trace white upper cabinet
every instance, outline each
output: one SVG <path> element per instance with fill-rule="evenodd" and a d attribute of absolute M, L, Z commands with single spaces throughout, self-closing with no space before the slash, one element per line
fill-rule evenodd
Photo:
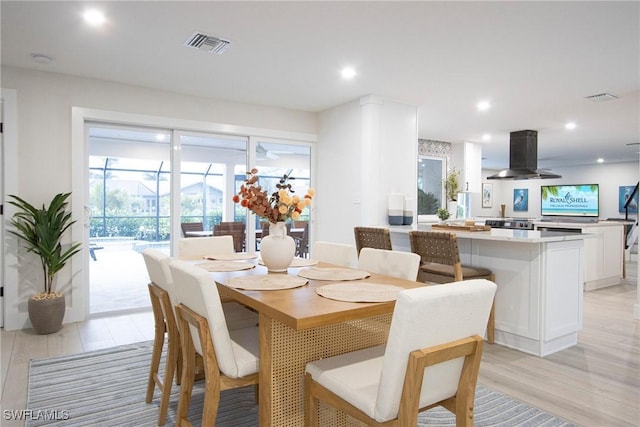
<path fill-rule="evenodd" d="M 482 149 L 479 144 L 468 142 L 461 143 L 452 145 L 452 165 L 461 171 L 460 180 L 460 191 L 481 192 Z"/>

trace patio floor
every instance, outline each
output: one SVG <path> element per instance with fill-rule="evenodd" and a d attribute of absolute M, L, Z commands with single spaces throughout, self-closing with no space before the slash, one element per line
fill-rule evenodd
<path fill-rule="evenodd" d="M 95 251 L 96 260 L 90 260 L 90 314 L 96 314 L 109 313 L 124 310 L 130 310 L 150 308 L 150 301 L 147 286 L 149 279 L 142 255 L 133 247 L 138 247 L 141 242 L 128 240 L 119 242 L 99 242 L 100 249 Z M 168 242 L 164 246 L 168 251 Z"/>

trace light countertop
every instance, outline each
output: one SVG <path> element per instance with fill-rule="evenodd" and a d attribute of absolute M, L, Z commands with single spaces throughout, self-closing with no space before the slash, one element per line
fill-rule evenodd
<path fill-rule="evenodd" d="M 489 231 L 472 232 L 453 230 L 451 232 L 455 233 L 458 239 L 471 239 L 480 240 L 503 241 L 507 242 L 514 241 L 524 243 L 541 243 L 565 241 L 578 240 L 595 237 L 593 235 L 569 232 L 516 230 L 512 229 L 501 229 L 495 228 Z M 421 224 L 417 226 L 389 226 L 390 233 L 408 234 L 410 230 L 419 230 L 430 231 L 432 226 Z"/>

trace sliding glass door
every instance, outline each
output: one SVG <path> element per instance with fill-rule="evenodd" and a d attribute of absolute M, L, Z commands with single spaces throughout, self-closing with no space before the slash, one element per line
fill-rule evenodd
<path fill-rule="evenodd" d="M 271 189 L 283 174 L 295 176 L 295 190 L 303 194 L 310 185 L 311 146 L 251 137 L 99 123 L 87 123 L 89 178 L 87 183 L 88 205 L 89 261 L 89 313 L 94 314 L 116 311 L 145 309 L 149 307 L 147 285 L 148 277 L 141 253 L 145 248 L 155 248 L 170 254 L 176 253 L 178 239 L 183 238 L 181 223 L 201 223 L 201 235 L 213 234 L 214 227 L 222 222 L 244 223 L 246 240 L 241 247 L 251 250 L 257 247 L 258 221 L 247 221 L 247 210 L 232 202 L 233 194 L 237 193 L 245 178 L 248 164 L 254 163 L 259 169 L 265 188 Z M 306 209 L 299 219 L 308 221 L 310 214 Z M 253 148 L 249 157 L 249 147 Z"/>
<path fill-rule="evenodd" d="M 89 180 L 88 184 L 90 219 L 89 224 L 89 246 L 90 314 L 146 308 L 150 305 L 147 288 L 148 277 L 141 253 L 145 248 L 152 247 L 169 252 L 170 226 L 170 174 L 171 132 L 161 129 L 127 128 L 94 123 L 88 125 L 89 153 Z"/>
<path fill-rule="evenodd" d="M 248 137 L 241 137 L 211 134 L 176 132 L 181 146 L 180 181 L 180 223 L 202 223 L 204 232 L 212 232 L 214 226 L 222 222 L 245 221 L 244 212 L 236 216 L 232 200 L 237 180 L 244 179 L 247 162 L 247 155 Z"/>

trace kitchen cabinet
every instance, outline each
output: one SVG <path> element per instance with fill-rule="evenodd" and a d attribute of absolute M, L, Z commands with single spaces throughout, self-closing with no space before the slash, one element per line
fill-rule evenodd
<path fill-rule="evenodd" d="M 461 173 L 460 178 L 460 190 L 476 193 L 481 193 L 482 157 L 482 150 L 479 144 L 469 142 L 465 142 L 461 144 L 453 144 L 452 151 L 453 164 L 457 166 Z"/>
<path fill-rule="evenodd" d="M 583 234 L 571 232 L 550 232 L 527 230 L 493 229 L 489 231 L 474 232 L 456 231 L 462 264 L 488 268 L 494 273 L 498 287 L 495 297 L 495 343 L 543 357 L 577 344 L 578 331 L 582 328 L 583 302 L 584 243 L 594 239 Z M 412 227 L 390 227 L 393 250 L 410 250 L 408 233 L 411 229 L 426 230 L 431 226 Z"/>
<path fill-rule="evenodd" d="M 624 225 L 616 222 L 601 221 L 596 223 L 587 223 L 535 222 L 536 230 L 544 229 L 551 230 L 569 230 L 592 235 L 593 238 L 585 239 L 585 257 L 584 286 L 585 290 L 591 290 L 618 284 L 622 277 L 624 254 Z"/>

